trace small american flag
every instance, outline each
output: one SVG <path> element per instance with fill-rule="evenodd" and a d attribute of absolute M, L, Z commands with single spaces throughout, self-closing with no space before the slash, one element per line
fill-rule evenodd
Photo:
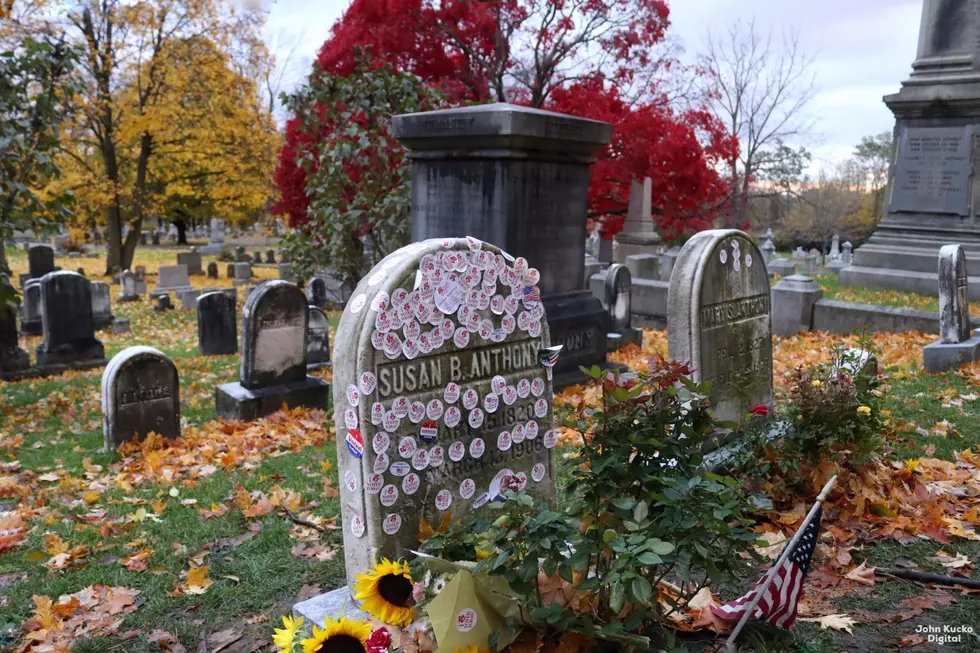
<path fill-rule="evenodd" d="M 524 300 L 529 301 L 535 302 L 540 301 L 540 289 L 536 286 L 530 286 L 523 289 Z"/>
<path fill-rule="evenodd" d="M 791 630 L 796 619 L 799 601 L 803 597 L 805 580 L 808 573 L 813 553 L 819 534 L 823 508 L 819 508 L 784 563 L 775 572 L 775 577 L 760 600 L 752 618 L 760 618 L 777 627 Z M 746 594 L 737 600 L 711 609 L 714 615 L 725 620 L 737 620 L 741 618 L 753 600 L 765 576 Z"/>

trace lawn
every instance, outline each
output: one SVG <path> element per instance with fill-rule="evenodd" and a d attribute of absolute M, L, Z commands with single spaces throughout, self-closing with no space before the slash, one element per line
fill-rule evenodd
<path fill-rule="evenodd" d="M 0 646 L 29 651 L 23 628 L 78 651 L 172 651 L 217 649 L 222 641 L 235 640 L 233 651 L 252 651 L 268 645 L 273 627 L 296 599 L 344 583 L 338 515 L 335 438 L 331 415 L 295 409 L 248 425 L 214 422 L 214 386 L 237 378 L 238 356 L 198 357 L 194 314 L 177 310 L 158 315 L 147 301 L 113 305 L 114 314 L 132 320 L 132 334 L 100 333 L 110 357 L 128 345 L 149 344 L 172 355 L 180 372 L 184 438 L 172 445 L 153 441 L 115 453 L 101 453 L 100 370 L 0 385 L 4 399 L 0 427 Z M 978 597 L 956 590 L 932 590 L 910 582 L 878 578 L 872 587 L 843 579 L 841 569 L 819 558 L 809 585 L 808 609 L 813 615 L 844 614 L 856 620 L 852 635 L 800 621 L 793 636 L 754 626 L 743 640 L 759 651 L 837 652 L 891 650 L 915 643 L 915 625 L 971 625 L 980 608 Z M 887 443 L 887 457 L 901 467 L 906 459 L 929 458 L 956 462 L 958 452 L 977 447 L 980 428 L 979 367 L 937 376 L 917 374 L 922 347 L 933 335 L 876 335 L 889 376 L 887 400 L 895 430 Z M 948 572 L 935 557 L 939 551 L 968 557 L 967 574 L 980 556 L 980 541 L 954 537 L 945 545 L 923 537 L 907 543 L 870 537 L 840 547 L 828 529 L 821 555 L 850 556 L 849 568 L 867 559 L 868 565 L 895 566 L 897 559 L 929 571 Z M 775 339 L 774 370 L 778 389 L 798 365 L 826 360 L 835 341 L 857 342 L 821 333 Z M 645 349 L 619 353 L 618 358 L 640 368 L 648 355 L 666 352 L 665 332 L 647 331 Z M 91 609 L 85 626 L 58 613 L 59 598 L 69 594 Z M 137 254 L 150 273 L 175 259 L 173 250 L 144 249 Z M 595 390 L 575 388 L 558 399 L 565 409 L 595 400 Z M 922 642 L 913 651 L 977 651 L 980 641 L 938 647 Z M 84 266 L 89 278 L 99 278 L 101 259 L 70 259 L 71 267 Z M 15 272 L 27 268 L 22 252 L 9 250 Z M 193 278 L 194 286 L 231 284 L 222 279 Z M 36 348 L 39 337 L 21 339 L 24 348 Z M 257 268 L 261 276 L 275 276 L 274 268 Z"/>

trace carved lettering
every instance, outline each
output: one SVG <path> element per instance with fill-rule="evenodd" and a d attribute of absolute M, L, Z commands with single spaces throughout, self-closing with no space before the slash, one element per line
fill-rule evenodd
<path fill-rule="evenodd" d="M 701 327 L 706 329 L 728 324 L 735 321 L 766 316 L 770 313 L 770 296 L 769 293 L 703 306 L 700 313 Z"/>
<path fill-rule="evenodd" d="M 126 390 L 120 393 L 119 400 L 119 405 L 125 405 L 144 402 L 171 399 L 173 395 L 173 388 L 169 385 L 155 385 L 157 386 L 142 387 Z"/>

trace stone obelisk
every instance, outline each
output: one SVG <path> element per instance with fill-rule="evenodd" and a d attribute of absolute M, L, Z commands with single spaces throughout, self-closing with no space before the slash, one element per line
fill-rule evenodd
<path fill-rule="evenodd" d="M 931 295 L 938 293 L 937 261 L 939 249 L 946 244 L 961 244 L 967 256 L 970 299 L 980 299 L 980 178 L 974 173 L 980 153 L 975 141 L 980 135 L 980 0 L 924 0 L 917 52 L 911 74 L 898 93 L 883 98 L 895 116 L 894 143 L 882 220 L 871 238 L 854 252 L 852 264 L 840 271 L 840 282 Z"/>

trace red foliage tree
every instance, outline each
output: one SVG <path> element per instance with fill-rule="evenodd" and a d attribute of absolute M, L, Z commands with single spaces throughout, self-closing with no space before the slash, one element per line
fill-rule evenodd
<path fill-rule="evenodd" d="M 315 67 L 330 74 L 347 75 L 354 68 L 354 45 L 368 46 L 379 63 L 390 62 L 395 69 L 415 74 L 444 93 L 452 106 L 495 99 L 611 122 L 614 142 L 601 153 L 591 175 L 589 215 L 603 218 L 605 238 L 621 230 L 631 179 L 653 178 L 653 203 L 659 227 L 667 239 L 707 228 L 730 190 L 718 171 L 737 149 L 737 143 L 705 108 L 676 111 L 659 88 L 663 73 L 678 64 L 663 55 L 662 44 L 669 21 L 665 0 L 443 0 L 354 0 L 319 52 Z M 293 225 L 304 220 L 308 201 L 305 194 L 305 170 L 296 164 L 296 157 L 317 140 L 316 133 L 301 128 L 295 118 L 289 122 L 276 179 L 283 195 L 275 211 L 289 216 Z"/>

